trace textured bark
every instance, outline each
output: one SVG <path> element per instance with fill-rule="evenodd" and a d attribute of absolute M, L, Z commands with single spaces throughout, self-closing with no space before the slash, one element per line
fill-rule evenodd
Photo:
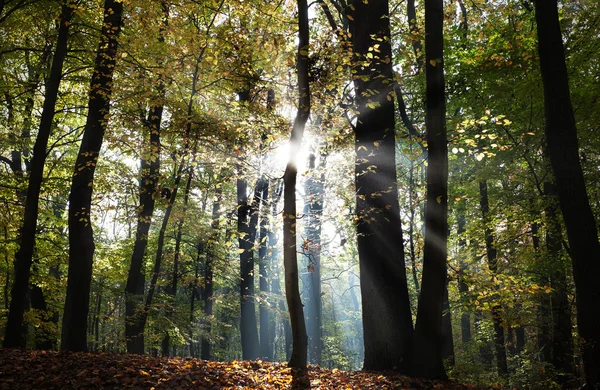
<path fill-rule="evenodd" d="M 446 375 L 442 360 L 442 350 L 444 343 L 442 324 L 442 317 L 446 276 L 447 240 L 448 225 L 447 221 L 448 167 L 446 126 L 445 119 L 446 108 L 444 88 L 443 45 L 443 0 L 425 0 L 426 78 L 426 137 L 428 146 L 427 187 L 425 218 L 425 236 L 421 293 L 419 300 L 413 350 L 413 356 L 411 372 L 417 376 L 446 379 Z M 451 348 L 448 339 L 446 348 Z M 452 339 L 451 328 L 448 337 Z"/>
<path fill-rule="evenodd" d="M 308 340 L 306 330 L 303 307 L 300 295 L 297 253 L 297 229 L 296 190 L 297 168 L 294 163 L 295 158 L 299 152 L 306 123 L 310 115 L 311 103 L 309 80 L 309 28 L 308 5 L 306 0 L 297 0 L 298 12 L 298 41 L 297 62 L 298 88 L 299 94 L 298 109 L 290 137 L 290 156 L 284 175 L 283 248 L 285 284 L 285 292 L 290 318 L 292 333 L 292 352 L 288 365 L 293 368 L 306 369 L 307 365 Z"/>
<path fill-rule="evenodd" d="M 497 266 L 497 251 L 494 245 L 494 235 L 490 226 L 489 215 L 489 203 L 487 185 L 486 181 L 479 181 L 480 199 L 480 205 L 485 226 L 485 239 L 487 260 L 490 271 L 494 274 L 498 273 Z M 492 303 L 491 311 L 494 330 L 494 345 L 496 353 L 496 359 L 498 374 L 503 377 L 508 374 L 508 370 L 504 330 L 502 323 L 501 312 L 501 306 L 497 303 Z"/>
<path fill-rule="evenodd" d="M 364 370 L 402 370 L 409 357 L 412 325 L 406 275 L 403 256 L 404 252 L 398 198 L 395 161 L 394 110 L 392 95 L 393 76 L 391 56 L 388 1 L 384 0 L 369 1 L 367 5 L 361 0 L 350 1 L 352 6 L 348 11 L 351 15 L 350 28 L 353 50 L 356 57 L 354 87 L 359 112 L 355 129 L 355 142 L 356 161 L 355 170 L 357 235 L 362 297 L 365 353 Z M 378 51 L 372 51 L 373 58 L 369 59 L 367 55 L 374 44 L 379 44 Z"/>
<path fill-rule="evenodd" d="M 49 137 L 51 132 L 64 61 L 68 50 L 69 26 L 75 8 L 65 5 L 62 9 L 59 23 L 58 36 L 49 78 L 46 84 L 46 91 L 40 123 L 34 149 L 26 197 L 23 223 L 19 239 L 19 249 L 15 256 L 14 269 L 15 274 L 11 294 L 11 300 L 3 345 L 7 347 L 25 347 L 25 341 L 23 325 L 24 314 L 27 307 L 27 291 L 29 286 L 38 218 L 38 206 Z M 21 170 L 21 153 L 17 156 L 13 154 L 13 169 Z"/>
<path fill-rule="evenodd" d="M 209 246 L 206 258 L 204 273 L 204 287 L 202 291 L 203 308 L 204 316 L 206 320 L 204 328 L 204 334 L 211 335 L 211 318 L 213 314 L 213 292 L 214 288 L 213 281 L 217 244 L 219 236 L 219 232 L 220 224 L 219 220 L 221 213 L 220 209 L 222 198 L 222 187 L 217 187 L 215 193 L 215 199 L 213 203 L 211 228 L 212 230 L 212 237 L 208 244 Z M 209 340 L 206 336 L 202 336 L 201 343 L 201 359 L 206 360 L 211 360 L 211 344 Z"/>
<path fill-rule="evenodd" d="M 535 8 L 541 73 L 544 90 L 544 100 L 547 144 L 548 151 L 556 182 L 559 202 L 566 228 L 571 254 L 576 292 L 577 320 L 579 335 L 582 341 L 582 353 L 586 383 L 589 388 L 600 388 L 600 308 L 600 251 L 596 223 L 586 191 L 585 182 L 579 158 L 576 123 L 570 98 L 569 85 L 557 5 L 557 0 L 535 0 Z"/>
<path fill-rule="evenodd" d="M 87 318 L 89 310 L 89 299 L 93 256 L 95 248 L 91 220 L 91 206 L 94 174 L 103 140 L 109 114 L 113 74 L 116 61 L 118 37 L 121 31 L 123 7 L 123 3 L 115 0 L 106 0 L 104 7 L 105 12 L 102 26 L 101 39 L 97 52 L 94 70 L 91 80 L 87 119 L 79 152 L 76 160 L 69 201 L 69 241 L 70 247 L 67 291 L 63 319 L 61 346 L 62 350 L 83 351 L 87 350 Z"/>

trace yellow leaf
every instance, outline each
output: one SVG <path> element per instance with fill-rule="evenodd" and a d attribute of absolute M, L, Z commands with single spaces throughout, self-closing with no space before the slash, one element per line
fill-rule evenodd
<path fill-rule="evenodd" d="M 429 61 L 430 64 L 435 67 L 437 63 L 435 59 L 433 59 Z"/>
<path fill-rule="evenodd" d="M 244 253 L 242 252 L 246 251 L 243 249 L 239 249 L 237 250 L 238 254 Z"/>
<path fill-rule="evenodd" d="M 438 196 L 436 199 L 437 203 L 440 204 L 441 204 L 442 198 L 442 196 Z"/>
<path fill-rule="evenodd" d="M 351 15 L 347 15 L 347 18 L 352 21 L 354 20 L 352 16 Z"/>

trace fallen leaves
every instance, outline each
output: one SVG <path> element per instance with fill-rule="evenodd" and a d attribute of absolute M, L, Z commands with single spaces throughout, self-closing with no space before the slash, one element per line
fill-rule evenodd
<path fill-rule="evenodd" d="M 9 349 L 0 349 L 0 390 L 9 389 L 185 389 L 285 389 L 298 388 L 355 390 L 361 389 L 477 389 L 473 386 L 449 382 L 432 381 L 392 374 L 373 373 L 361 371 L 348 372 L 335 369 L 331 370 L 313 366 L 306 372 L 293 371 L 284 363 L 270 363 L 259 361 L 214 362 L 190 358 L 168 357 L 152 357 L 143 355 L 79 353 L 50 351 L 25 351 Z"/>

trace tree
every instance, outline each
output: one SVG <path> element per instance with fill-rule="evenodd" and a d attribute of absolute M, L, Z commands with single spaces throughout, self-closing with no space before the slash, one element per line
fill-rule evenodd
<path fill-rule="evenodd" d="M 23 318 L 27 304 L 27 290 L 28 290 L 35 243 L 35 237 L 37 228 L 39 207 L 39 199 L 47 153 L 48 142 L 52 129 L 56 103 L 63 74 L 63 66 L 68 50 L 69 28 L 76 5 L 68 2 L 62 6 L 59 22 L 58 36 L 49 76 L 46 86 L 46 92 L 43 109 L 31 163 L 31 171 L 28 183 L 23 224 L 20 237 L 20 244 L 15 261 L 15 277 L 11 293 L 11 302 L 3 347 L 25 347 L 25 340 L 23 336 Z M 20 169 L 21 162 L 20 158 L 13 158 L 18 164 Z"/>
<path fill-rule="evenodd" d="M 116 0 L 106 0 L 104 6 L 104 16 L 89 93 L 88 114 L 72 180 L 69 201 L 69 242 L 70 246 L 68 280 L 62 328 L 61 350 L 87 351 L 87 321 L 89 306 L 90 287 L 92 276 L 92 263 L 95 249 L 91 217 L 91 208 L 94 174 L 109 116 L 113 77 L 117 54 L 118 39 L 122 25 L 123 3 Z"/>
<path fill-rule="evenodd" d="M 309 28 L 308 5 L 306 0 L 297 0 L 298 12 L 298 47 L 296 64 L 298 81 L 298 109 L 290 137 L 290 154 L 284 175 L 283 246 L 285 282 L 285 292 L 290 318 L 292 333 L 292 352 L 288 365 L 293 368 L 305 369 L 307 365 L 307 355 L 308 341 L 302 303 L 300 299 L 296 233 L 297 229 L 296 192 L 297 168 L 294 161 L 299 151 L 306 123 L 310 115 L 311 103 L 309 76 Z"/>
<path fill-rule="evenodd" d="M 568 76 L 559 20 L 557 0 L 534 0 L 537 30 L 539 57 L 544 94 L 545 131 L 548 147 L 548 153 L 555 177 L 560 206 L 565 224 L 570 247 L 576 291 L 577 323 L 582 342 L 583 357 L 586 385 L 593 389 L 600 386 L 600 307 L 597 303 L 600 299 L 600 247 L 595 218 L 590 206 L 578 152 L 577 129 L 570 96 Z"/>
<path fill-rule="evenodd" d="M 126 295 L 126 314 L 128 318 L 125 323 L 127 352 L 144 354 L 144 345 L 143 330 L 138 329 L 139 321 L 136 317 L 136 311 L 139 310 L 143 299 L 145 279 L 143 268 L 143 261 L 148 241 L 148 236 L 154 211 L 160 172 L 160 144 L 161 123 L 164 109 L 165 89 L 164 81 L 162 77 L 158 82 L 154 98 L 147 116 L 144 109 L 142 121 L 147 132 L 148 140 L 146 144 L 146 151 L 142 155 L 140 161 L 140 169 L 139 202 L 137 223 L 135 239 L 125 291 Z M 158 40 L 159 44 L 164 44 L 165 39 L 164 32 L 168 22 L 168 6 L 165 1 L 161 1 L 161 7 L 164 14 L 164 18 L 161 24 Z"/>
<path fill-rule="evenodd" d="M 410 341 L 413 333 L 406 276 L 403 257 L 404 251 L 398 199 L 395 158 L 395 126 L 393 96 L 393 73 L 392 68 L 388 0 L 377 0 L 366 3 L 352 0 L 349 15 L 355 65 L 353 71 L 353 77 L 358 116 L 354 130 L 356 159 L 355 171 L 357 234 L 362 302 L 365 352 L 364 370 L 403 370 L 410 356 Z"/>
<path fill-rule="evenodd" d="M 424 377 L 445 379 L 446 375 L 442 360 L 442 317 L 446 279 L 447 238 L 448 226 L 447 218 L 448 200 L 448 159 L 446 129 L 446 112 L 443 51 L 443 24 L 444 16 L 442 0 L 425 0 L 425 38 L 426 94 L 426 122 L 428 159 L 427 172 L 427 194 L 425 214 L 425 237 L 422 285 L 419 301 L 415 331 L 411 372 L 415 375 Z"/>

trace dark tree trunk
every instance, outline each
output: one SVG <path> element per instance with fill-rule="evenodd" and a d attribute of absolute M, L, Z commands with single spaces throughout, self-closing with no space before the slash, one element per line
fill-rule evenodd
<path fill-rule="evenodd" d="M 260 195 L 260 210 L 259 212 L 260 226 L 258 260 L 259 262 L 259 285 L 261 296 L 259 307 L 260 335 L 260 343 L 259 350 L 260 358 L 267 361 L 273 361 L 273 355 L 272 344 L 270 344 L 269 332 L 269 321 L 270 311 L 267 296 L 269 292 L 269 283 L 268 254 L 268 216 L 270 212 L 268 204 L 269 181 L 262 176 L 256 186 Z"/>
<path fill-rule="evenodd" d="M 258 218 L 258 214 L 256 210 L 257 203 L 249 204 L 247 194 L 247 182 L 243 179 L 237 179 L 238 217 L 238 227 L 240 259 L 240 278 L 241 312 L 240 325 L 243 360 L 252 360 L 259 357 L 259 344 L 255 305 L 254 268 L 253 248 L 256 235 L 256 227 Z M 255 190 L 255 199 L 256 201 L 257 195 Z"/>
<path fill-rule="evenodd" d="M 305 369 L 307 365 L 308 340 L 304 318 L 304 313 L 299 290 L 299 280 L 297 254 L 297 229 L 296 190 L 297 170 L 294 161 L 299 152 L 306 123 L 310 115 L 311 103 L 309 80 L 309 28 L 308 5 L 306 0 L 297 0 L 298 12 L 298 24 L 299 28 L 298 37 L 297 66 L 299 96 L 298 109 L 290 137 L 290 151 L 289 160 L 284 175 L 283 246 L 285 285 L 285 292 L 290 318 L 292 333 L 292 352 L 288 365 L 293 368 Z"/>
<path fill-rule="evenodd" d="M 209 248 L 207 253 L 204 271 L 204 287 L 202 291 L 202 298 L 204 305 L 204 316 L 206 320 L 203 334 L 207 335 L 211 335 L 211 318 L 213 314 L 213 281 L 217 244 L 219 236 L 219 229 L 220 207 L 222 199 L 222 189 L 220 186 L 216 188 L 215 197 L 215 201 L 213 202 L 211 227 L 212 231 L 212 237 L 208 244 Z M 211 344 L 208 337 L 203 336 L 201 340 L 201 358 L 204 360 L 211 360 Z"/>
<path fill-rule="evenodd" d="M 467 306 L 469 302 L 469 288 L 466 279 L 467 263 L 465 260 L 465 256 L 466 240 L 464 236 L 466 229 L 466 200 L 461 199 L 456 208 L 457 230 L 457 234 L 459 238 L 458 244 L 459 250 L 459 268 L 457 280 L 461 303 L 463 304 L 461 315 L 461 341 L 463 345 L 469 343 L 472 337 L 471 330 L 471 313 Z"/>
<path fill-rule="evenodd" d="M 186 162 L 182 160 L 177 171 L 173 185 L 173 190 L 169 198 L 169 202 L 165 211 L 158 238 L 154 264 L 150 284 L 142 311 L 139 315 L 134 317 L 135 321 L 132 327 L 141 337 L 141 351 L 134 351 L 134 353 L 144 354 L 144 348 L 143 337 L 150 309 L 157 286 L 159 277 L 161 272 L 163 256 L 165 237 L 169 221 L 177 195 L 183 172 Z"/>
<path fill-rule="evenodd" d="M 535 8 L 541 73 L 544 89 L 546 133 L 549 155 L 556 182 L 559 202 L 566 228 L 570 246 L 576 292 L 577 316 L 578 330 L 582 341 L 583 357 L 586 385 L 592 388 L 600 387 L 600 309 L 600 253 L 600 249 L 595 218 L 591 209 L 578 153 L 578 145 L 576 124 L 571 103 L 567 72 L 557 5 L 557 0 L 535 0 Z"/>
<path fill-rule="evenodd" d="M 494 245 L 494 235 L 490 226 L 489 213 L 489 203 L 487 185 L 486 181 L 479 181 L 480 199 L 480 205 L 485 226 L 485 233 L 486 251 L 489 270 L 494 274 L 498 273 L 497 264 L 497 251 Z M 501 377 L 505 377 L 508 373 L 507 359 L 503 324 L 501 316 L 501 306 L 497 303 L 492 303 L 491 309 L 494 331 L 494 343 L 496 354 L 498 372 Z"/>
<path fill-rule="evenodd" d="M 87 119 L 79 152 L 76 160 L 69 201 L 69 242 L 70 246 L 68 280 L 62 328 L 61 350 L 85 351 L 87 347 L 87 318 L 89 310 L 89 299 L 93 256 L 95 248 L 91 220 L 91 206 L 94 174 L 103 140 L 109 114 L 113 75 L 116 61 L 118 37 L 121 31 L 123 7 L 123 3 L 115 0 L 106 0 L 104 7 L 105 11 L 101 34 L 101 41 L 98 48 L 90 89 Z"/>
<path fill-rule="evenodd" d="M 419 301 L 413 349 L 412 372 L 417 376 L 445 379 L 446 375 L 442 360 L 444 342 L 442 326 L 442 317 L 446 279 L 447 237 L 448 228 L 447 217 L 447 184 L 448 174 L 447 147 L 445 115 L 446 109 L 444 87 L 443 48 L 443 0 L 425 0 L 425 9 L 426 63 L 426 121 L 428 152 L 427 179 L 427 194 L 425 214 L 425 234 L 422 285 Z M 451 328 L 448 337 L 452 339 Z"/>
<path fill-rule="evenodd" d="M 407 16 L 409 29 L 411 36 L 411 43 L 415 56 L 415 66 L 418 73 L 422 69 L 424 56 L 423 48 L 422 43 L 420 37 L 419 38 L 420 33 L 417 21 L 415 2 L 415 0 L 407 0 Z"/>
<path fill-rule="evenodd" d="M 126 296 L 126 316 L 125 327 L 127 351 L 131 353 L 144 354 L 144 334 L 135 328 L 143 303 L 145 276 L 143 262 L 148 240 L 148 235 L 155 206 L 155 195 L 160 173 L 160 133 L 162 117 L 164 106 L 165 88 L 162 79 L 156 89 L 156 102 L 150 109 L 147 119 L 144 119 L 144 124 L 147 130 L 149 139 L 146 159 L 141 157 L 141 178 L 139 190 L 139 207 L 137 213 L 138 218 L 136 232 L 136 236 L 125 290 Z M 163 32 L 167 22 L 168 14 L 167 6 L 163 2 L 163 10 L 165 17 L 158 39 L 160 43 L 164 42 Z"/>
<path fill-rule="evenodd" d="M 551 360 L 552 343 L 551 336 L 551 325 L 552 321 L 551 310 L 551 304 L 549 294 L 541 294 L 537 311 L 538 330 L 537 337 L 537 345 L 540 361 L 545 362 L 550 362 Z M 539 222 L 534 222 L 531 224 L 532 240 L 533 248 L 539 257 L 541 257 L 540 246 Z M 545 286 L 549 284 L 549 279 L 543 272 L 540 276 L 539 281 L 540 285 Z"/>
<path fill-rule="evenodd" d="M 444 292 L 442 310 L 442 325 L 441 329 L 442 335 L 442 359 L 447 362 L 450 366 L 454 366 L 455 362 L 454 349 L 454 344 L 452 328 L 452 323 L 449 300 L 448 291 L 446 282 L 446 287 L 444 288 Z"/>
<path fill-rule="evenodd" d="M 19 249 L 15 256 L 14 269 L 15 274 L 11 294 L 11 300 L 3 345 L 7 347 L 25 347 L 25 341 L 23 325 L 24 314 L 27 307 L 27 292 L 29 284 L 37 227 L 39 198 L 42 182 L 47 150 L 48 140 L 51 133 L 64 61 L 68 50 L 67 46 L 70 22 L 74 9 L 66 4 L 61 11 L 56 48 L 51 66 L 50 75 L 45 87 L 46 91 L 40 124 L 34 148 L 25 204 L 24 218 L 19 241 Z M 13 162 L 21 171 L 21 156 L 13 156 Z"/>
<path fill-rule="evenodd" d="M 409 357 L 413 329 L 412 324 L 406 274 L 404 264 L 404 252 L 398 200 L 395 159 L 394 110 L 392 95 L 393 76 L 391 55 L 388 0 L 363 1 L 353 0 L 350 13 L 352 17 L 350 24 L 353 48 L 356 58 L 354 85 L 359 114 L 355 130 L 355 141 L 356 162 L 355 169 L 357 236 L 360 270 L 365 352 L 364 370 L 402 370 Z M 378 50 L 369 51 L 376 40 L 379 45 Z M 365 61 L 369 61 L 368 65 L 360 66 Z"/>
<path fill-rule="evenodd" d="M 563 260 L 562 255 L 563 238 L 561 232 L 561 228 L 557 213 L 558 205 L 557 198 L 558 194 L 556 187 L 553 183 L 547 182 L 544 185 L 544 193 L 547 198 L 547 204 L 545 211 L 547 220 L 546 241 L 546 247 L 551 263 L 552 274 L 550 278 L 550 283 L 552 290 L 550 296 L 552 323 L 552 363 L 558 371 L 565 374 L 559 378 L 562 385 L 566 386 L 568 381 L 575 376 L 573 361 L 573 354 L 574 348 L 572 332 L 571 309 L 567 292 L 568 288 L 566 274 L 566 264 Z"/>
<path fill-rule="evenodd" d="M 177 231 L 175 239 L 175 251 L 173 259 L 173 270 L 170 283 L 165 290 L 166 294 L 170 296 L 170 301 L 167 305 L 165 313 L 166 317 L 169 318 L 173 317 L 176 300 L 179 278 L 179 266 L 181 247 L 181 243 L 183 231 L 183 226 L 186 216 L 188 206 L 189 198 L 193 176 L 193 171 L 192 167 L 189 167 L 189 172 L 184 191 L 184 195 L 182 215 L 177 223 Z M 170 337 L 168 331 L 166 331 L 162 341 L 161 351 L 163 356 L 170 356 Z M 175 191 L 173 195 L 177 192 Z"/>

